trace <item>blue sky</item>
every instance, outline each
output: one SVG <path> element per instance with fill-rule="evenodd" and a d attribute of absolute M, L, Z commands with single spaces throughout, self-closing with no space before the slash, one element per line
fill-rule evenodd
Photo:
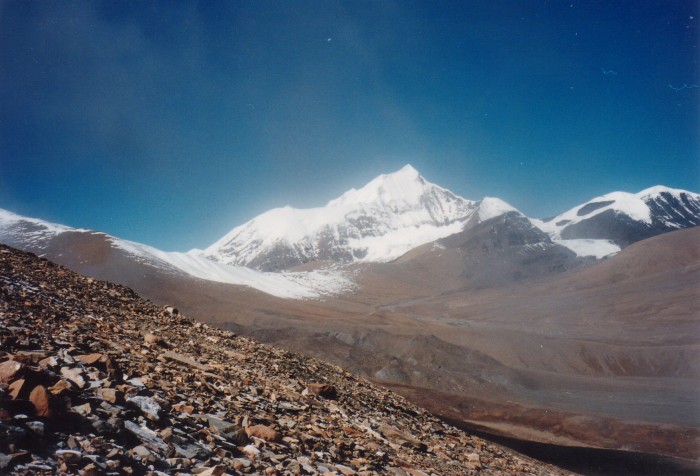
<path fill-rule="evenodd" d="M 0 0 L 0 208 L 73 226 L 95 229 L 171 251 L 207 246 L 234 226 L 276 206 L 317 207 L 352 187 L 360 187 L 374 177 L 411 163 L 429 180 L 472 200 L 496 195 L 532 217 L 549 216 L 595 196 L 615 190 L 636 191 L 657 184 L 700 191 L 700 90 L 698 1 L 409 1 L 300 1 L 172 2 Z"/>

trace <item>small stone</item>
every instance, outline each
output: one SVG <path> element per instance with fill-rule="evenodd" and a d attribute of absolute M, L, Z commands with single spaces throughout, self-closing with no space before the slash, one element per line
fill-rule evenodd
<path fill-rule="evenodd" d="M 467 455 L 467 462 L 469 466 L 476 469 L 480 469 L 482 467 L 479 454 L 475 453 L 471 453 Z"/>
<path fill-rule="evenodd" d="M 80 476 L 97 476 L 101 473 L 100 472 L 97 467 L 94 463 L 91 463 L 87 465 L 79 472 Z"/>
<path fill-rule="evenodd" d="M 149 344 L 159 344 L 163 342 L 162 338 L 159 337 L 151 333 L 148 333 L 144 335 L 144 341 Z"/>
<path fill-rule="evenodd" d="M 30 392 L 29 398 L 36 410 L 36 415 L 40 417 L 50 417 L 52 413 L 50 406 L 50 395 L 48 390 L 42 385 L 38 385 Z"/>
<path fill-rule="evenodd" d="M 77 368 L 61 367 L 61 374 L 69 380 L 78 386 L 78 388 L 83 389 L 85 385 L 85 381 L 82 376 L 82 370 Z"/>
<path fill-rule="evenodd" d="M 411 435 L 402 432 L 388 425 L 381 425 L 378 430 L 387 438 L 398 443 L 403 446 L 409 446 L 419 451 L 427 451 L 427 445 L 426 445 Z"/>
<path fill-rule="evenodd" d="M 246 355 L 239 352 L 237 352 L 229 350 L 225 350 L 224 353 L 226 356 L 238 362 L 243 362 L 247 359 Z"/>
<path fill-rule="evenodd" d="M 202 364 L 193 359 L 172 351 L 167 351 L 162 354 L 162 356 L 164 359 L 176 362 L 184 365 L 190 367 L 205 371 L 209 371 L 210 367 L 206 364 Z"/>
<path fill-rule="evenodd" d="M 67 392 L 71 389 L 71 385 L 65 380 L 61 380 L 57 381 L 54 385 L 47 389 L 54 395 L 60 396 Z"/>
<path fill-rule="evenodd" d="M 36 365 L 48 356 L 47 352 L 41 351 L 19 351 L 16 355 L 11 357 L 12 359 L 25 363 Z"/>
<path fill-rule="evenodd" d="M 262 425 L 256 425 L 246 428 L 246 432 L 249 436 L 258 438 L 262 439 L 266 441 L 275 442 L 279 441 L 281 439 L 281 435 L 276 431 L 268 426 Z"/>
<path fill-rule="evenodd" d="M 4 469 L 8 468 L 14 458 L 10 455 L 0 453 L 0 469 Z"/>
<path fill-rule="evenodd" d="M 18 398 L 24 387 L 26 382 L 25 379 L 18 379 L 11 383 L 8 388 L 9 392 L 9 396 L 14 400 Z"/>
<path fill-rule="evenodd" d="M 161 409 L 160 405 L 154 400 L 150 397 L 142 396 L 134 396 L 136 397 L 127 398 L 127 402 L 131 403 L 135 405 L 151 420 L 156 421 L 159 419 L 159 413 Z"/>
<path fill-rule="evenodd" d="M 228 431 L 234 430 L 237 426 L 235 424 L 217 417 L 213 415 L 205 415 L 204 417 L 209 425 L 209 428 L 215 430 L 219 434 L 224 433 Z"/>
<path fill-rule="evenodd" d="M 168 446 L 158 435 L 158 434 L 146 427 L 137 424 L 128 420 L 124 422 L 124 427 L 130 432 L 140 439 L 144 443 L 160 451 L 168 451 Z"/>
<path fill-rule="evenodd" d="M 93 412 L 89 403 L 85 403 L 85 404 L 71 407 L 71 410 L 76 413 L 80 415 L 85 416 L 89 415 Z"/>
<path fill-rule="evenodd" d="M 185 402 L 181 402 L 172 406 L 172 409 L 178 412 L 182 413 L 186 413 L 190 414 L 194 413 L 194 407 L 191 405 L 189 405 Z"/>
<path fill-rule="evenodd" d="M 169 428 L 165 428 L 159 432 L 159 436 L 167 443 L 171 439 L 173 435 L 173 431 L 172 428 L 167 427 Z"/>
<path fill-rule="evenodd" d="M 190 468 L 192 464 L 190 459 L 186 458 L 167 458 L 166 461 L 171 467 L 179 468 L 188 469 Z"/>
<path fill-rule="evenodd" d="M 240 458 L 235 458 L 233 461 L 233 468 L 238 471 L 240 471 L 245 468 L 247 468 L 251 466 L 251 462 L 248 460 Z"/>
<path fill-rule="evenodd" d="M 223 465 L 217 465 L 217 466 L 205 468 L 193 468 L 191 473 L 201 476 L 220 476 L 226 471 L 226 467 Z"/>
<path fill-rule="evenodd" d="M 69 463 L 79 460 L 81 456 L 81 452 L 73 450 L 56 450 L 55 454 L 57 458 L 60 458 Z"/>
<path fill-rule="evenodd" d="M 75 359 L 84 363 L 87 365 L 92 365 L 101 360 L 105 360 L 105 356 L 99 353 L 92 353 L 94 354 L 80 355 L 75 356 Z"/>
<path fill-rule="evenodd" d="M 99 388 L 96 393 L 104 400 L 109 403 L 117 403 L 117 401 L 121 401 L 123 397 L 123 393 L 118 390 L 110 388 Z"/>
<path fill-rule="evenodd" d="M 247 432 L 243 428 L 240 428 L 227 432 L 224 435 L 225 437 L 239 446 L 245 445 L 249 443 L 250 439 Z"/>
<path fill-rule="evenodd" d="M 169 314 L 174 316 L 179 315 L 179 310 L 173 306 L 169 305 L 165 305 L 164 308 L 165 311 Z"/>
<path fill-rule="evenodd" d="M 30 421 L 25 424 L 25 426 L 38 435 L 43 436 L 45 431 L 45 425 L 43 422 L 35 421 Z"/>
<path fill-rule="evenodd" d="M 139 445 L 131 449 L 132 454 L 133 454 L 138 457 L 143 458 L 147 458 L 151 456 L 151 452 L 144 446 L 143 445 Z"/>
<path fill-rule="evenodd" d="M 250 457 L 253 458 L 257 457 L 260 453 L 260 451 L 255 445 L 251 444 L 247 445 L 247 446 L 243 447 L 241 451 L 246 454 Z"/>
<path fill-rule="evenodd" d="M 351 468 L 347 466 L 345 466 L 341 464 L 335 464 L 335 466 L 343 475 L 347 476 L 354 475 L 355 471 Z"/>
<path fill-rule="evenodd" d="M 25 366 L 21 363 L 13 360 L 10 360 L 0 363 L 0 383 L 8 383 L 15 379 L 15 378 L 23 368 Z"/>
<path fill-rule="evenodd" d="M 312 383 L 307 386 L 308 392 L 314 395 L 322 397 L 328 399 L 337 399 L 338 395 L 337 390 L 333 385 L 327 384 Z"/>

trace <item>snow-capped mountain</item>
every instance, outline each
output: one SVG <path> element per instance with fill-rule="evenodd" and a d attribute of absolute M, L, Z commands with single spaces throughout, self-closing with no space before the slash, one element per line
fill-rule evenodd
<path fill-rule="evenodd" d="M 145 265 L 168 273 L 184 275 L 209 281 L 246 286 L 277 297 L 300 299 L 338 293 L 352 288 L 352 283 L 338 270 L 315 271 L 306 273 L 265 273 L 245 267 L 218 263 L 193 254 L 174 252 L 165 252 L 150 246 L 117 238 L 103 233 L 69 227 L 18 215 L 0 208 L 0 242 L 27 251 L 48 256 L 55 261 L 64 263 L 83 272 L 101 277 L 108 268 L 115 267 L 115 262 L 126 263 L 127 273 L 134 273 L 138 265 Z"/>
<path fill-rule="evenodd" d="M 538 227 L 549 234 L 553 240 L 575 250 L 588 248 L 592 254 L 600 257 L 614 253 L 634 242 L 660 234 L 700 224 L 700 194 L 661 186 L 655 186 L 634 194 L 623 192 L 614 192 L 598 197 L 547 220 L 532 220 Z"/>
<path fill-rule="evenodd" d="M 426 180 L 409 164 L 397 172 L 377 177 L 359 190 L 352 189 L 323 207 L 308 209 L 297 209 L 289 207 L 273 209 L 234 229 L 200 253 L 204 256 L 222 263 L 243 265 L 265 270 L 279 270 L 314 261 L 328 261 L 337 263 L 389 261 L 420 245 L 460 232 L 469 220 L 483 221 L 515 209 L 499 199 L 487 198 L 480 201 L 467 200 Z"/>
<path fill-rule="evenodd" d="M 309 209 L 279 208 L 271 210 L 236 228 L 205 250 L 193 250 L 187 253 L 167 252 L 93 231 L 72 228 L 0 210 L 0 242 L 42 255 L 83 273 L 117 281 L 140 274 L 142 278 L 155 268 L 162 273 L 250 287 L 278 297 L 309 298 L 345 292 L 354 286 L 342 264 L 391 262 L 420 246 L 421 266 L 430 266 L 437 275 L 445 270 L 425 249 L 436 250 L 446 247 L 461 250 L 451 259 L 462 260 L 457 277 L 489 272 L 489 266 L 519 276 L 534 276 L 536 270 L 527 270 L 528 263 L 545 263 L 546 271 L 569 269 L 578 265 L 577 257 L 605 257 L 616 253 L 631 243 L 663 233 L 700 224 L 700 194 L 658 186 L 636 193 L 615 192 L 595 198 L 549 220 L 531 220 L 500 199 L 487 197 L 477 201 L 465 199 L 424 179 L 412 166 L 408 165 L 397 172 L 379 176 L 360 189 L 352 189 L 322 207 Z M 288 272 L 290 268 L 307 263 L 306 271 Z M 337 265 L 329 270 L 325 264 Z"/>

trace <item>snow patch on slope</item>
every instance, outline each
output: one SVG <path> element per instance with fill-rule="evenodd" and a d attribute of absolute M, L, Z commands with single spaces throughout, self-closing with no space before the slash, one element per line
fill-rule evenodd
<path fill-rule="evenodd" d="M 140 261 L 164 269 L 170 267 L 194 277 L 210 281 L 247 286 L 277 297 L 296 299 L 312 299 L 331 294 L 338 294 L 353 288 L 355 284 L 340 270 L 322 270 L 305 273 L 263 273 L 247 268 L 217 263 L 194 254 L 174 252 L 165 252 L 150 246 L 117 238 L 104 234 L 113 246 L 127 252 Z M 38 249 L 45 249 L 50 240 L 60 234 L 67 232 L 91 232 L 84 229 L 78 229 L 33 218 L 25 217 L 0 208 L 0 241 L 19 247 Z"/>
<path fill-rule="evenodd" d="M 594 239 L 553 239 L 554 242 L 567 248 L 575 252 L 578 257 L 588 257 L 592 256 L 598 259 L 614 255 L 622 249 L 616 244 L 610 240 Z"/>
<path fill-rule="evenodd" d="M 0 241 L 11 245 L 20 244 L 37 249 L 44 249 L 47 241 L 62 233 L 71 231 L 82 232 L 88 231 L 83 229 L 76 229 L 63 225 L 57 224 L 34 218 L 22 216 L 0 208 Z"/>
<path fill-rule="evenodd" d="M 280 298 L 303 299 L 318 298 L 324 295 L 337 294 L 350 290 L 355 286 L 340 270 L 320 270 L 303 273 L 265 273 L 241 266 L 234 266 L 215 262 L 206 258 L 188 253 L 174 252 L 166 252 L 143 244 L 117 239 L 112 239 L 113 245 L 135 255 L 147 258 L 154 258 L 187 274 L 208 281 L 247 286 Z"/>
<path fill-rule="evenodd" d="M 465 223 L 459 221 L 446 226 L 439 227 L 431 224 L 427 224 L 390 231 L 382 236 L 372 236 L 349 240 L 349 244 L 354 249 L 366 250 L 366 255 L 355 260 L 359 262 L 385 262 L 398 258 L 415 247 L 438 240 L 461 231 Z"/>
<path fill-rule="evenodd" d="M 561 231 L 565 228 L 572 225 L 591 218 L 612 209 L 617 214 L 624 214 L 635 220 L 647 223 L 651 223 L 651 213 L 648 206 L 639 194 L 633 194 L 625 192 L 613 192 L 596 198 L 577 206 L 545 222 L 546 221 L 535 219 L 531 221 L 543 231 L 550 234 L 554 238 L 560 238 Z"/>

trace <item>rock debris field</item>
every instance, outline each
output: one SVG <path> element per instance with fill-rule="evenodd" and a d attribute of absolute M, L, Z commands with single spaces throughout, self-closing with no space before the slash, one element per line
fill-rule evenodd
<path fill-rule="evenodd" d="M 128 288 L 84 277 L 36 256 L 0 245 L 0 474 L 68 474 L 91 475 L 192 474 L 202 476 L 229 474 L 291 475 L 366 475 L 570 474 L 472 436 L 446 424 L 397 395 L 325 363 L 274 348 L 198 322 L 169 307 L 159 307 L 142 299 Z"/>

